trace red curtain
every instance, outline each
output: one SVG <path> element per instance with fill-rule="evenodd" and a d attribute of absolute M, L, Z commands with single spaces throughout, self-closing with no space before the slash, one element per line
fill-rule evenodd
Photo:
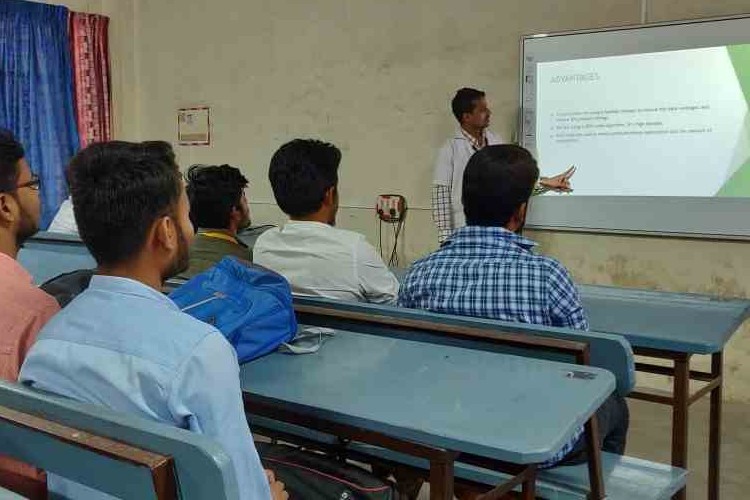
<path fill-rule="evenodd" d="M 92 143 L 110 140 L 112 134 L 111 117 L 110 74 L 108 35 L 109 18 L 94 14 L 71 12 L 69 16 L 69 23 L 75 97 L 76 119 L 82 148 Z"/>

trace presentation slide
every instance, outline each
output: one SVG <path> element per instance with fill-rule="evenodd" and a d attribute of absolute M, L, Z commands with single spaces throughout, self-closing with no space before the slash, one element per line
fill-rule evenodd
<path fill-rule="evenodd" d="M 578 169 L 572 180 L 575 195 L 622 196 L 750 197 L 750 44 L 538 63 L 536 69 L 536 150 L 542 175 L 553 175 L 574 164 Z"/>

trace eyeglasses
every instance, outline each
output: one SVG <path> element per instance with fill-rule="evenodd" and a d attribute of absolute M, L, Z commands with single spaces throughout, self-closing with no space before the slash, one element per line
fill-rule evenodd
<path fill-rule="evenodd" d="M 16 189 L 26 188 L 27 187 L 35 191 L 39 191 L 41 186 L 41 182 L 40 178 L 36 175 L 32 174 L 31 180 L 27 182 L 17 185 Z"/>

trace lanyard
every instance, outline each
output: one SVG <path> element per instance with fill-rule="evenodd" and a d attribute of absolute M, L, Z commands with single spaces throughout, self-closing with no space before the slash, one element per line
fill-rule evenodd
<path fill-rule="evenodd" d="M 199 232 L 198 234 L 202 235 L 209 238 L 219 239 L 222 240 L 237 244 L 237 239 L 234 237 L 223 233 L 217 232 Z"/>

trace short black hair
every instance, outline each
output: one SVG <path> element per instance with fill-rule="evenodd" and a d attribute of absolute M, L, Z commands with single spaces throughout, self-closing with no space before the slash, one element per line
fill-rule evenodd
<path fill-rule="evenodd" d="M 288 215 L 294 217 L 302 217 L 316 212 L 322 205 L 326 191 L 338 183 L 338 169 L 341 158 L 341 151 L 332 144 L 316 140 L 306 139 L 296 139 L 281 146 L 272 157 L 269 170 L 269 178 L 277 204 Z"/>
<path fill-rule="evenodd" d="M 24 148 L 16 138 L 12 132 L 4 128 L 0 128 L 0 192 L 11 192 L 15 191 L 19 175 L 18 163 L 25 155 Z"/>
<path fill-rule="evenodd" d="M 187 174 L 187 192 L 190 202 L 190 216 L 194 226 L 201 228 L 211 228 L 224 229 L 228 228 L 232 209 L 239 208 L 244 188 L 248 186 L 248 181 L 238 168 L 224 164 L 219 166 L 209 165 L 194 165 L 189 168 Z"/>
<path fill-rule="evenodd" d="M 456 93 L 451 102 L 451 107 L 453 114 L 460 124 L 463 114 L 472 112 L 476 106 L 477 101 L 478 101 L 486 96 L 485 92 L 483 91 L 471 88 L 461 88 Z"/>
<path fill-rule="evenodd" d="M 134 143 L 114 141 L 94 144 L 81 151 L 72 159 L 68 168 L 68 175 L 75 216 L 81 238 L 99 265 L 110 265 L 122 263 L 135 256 L 145 243 L 149 231 L 154 221 L 161 217 L 174 214 L 182 189 L 182 180 L 171 145 L 165 142 L 157 141 Z"/>
<path fill-rule="evenodd" d="M 517 145 L 506 144 L 488 146 L 475 153 L 470 159 L 464 172 L 462 189 L 462 199 L 467 225 L 504 227 L 518 208 L 530 198 L 539 175 L 537 163 L 529 151 Z"/>

